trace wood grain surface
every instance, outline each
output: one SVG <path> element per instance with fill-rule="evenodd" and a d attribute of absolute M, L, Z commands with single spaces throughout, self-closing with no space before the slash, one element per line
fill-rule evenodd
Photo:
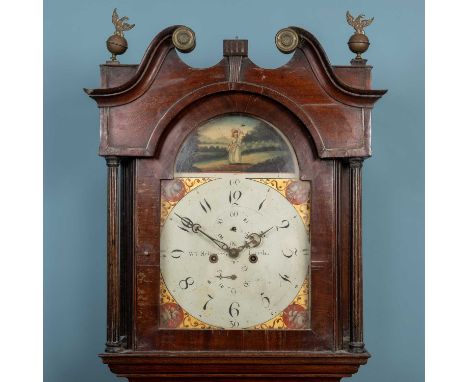
<path fill-rule="evenodd" d="M 370 138 L 372 106 L 386 91 L 371 90 L 371 66 L 331 66 L 321 46 L 311 33 L 293 26 L 301 41 L 289 62 L 276 69 L 260 68 L 248 59 L 248 40 L 228 40 L 224 42 L 223 57 L 218 64 L 206 69 L 193 69 L 180 60 L 171 39 L 175 26 L 164 30 L 153 39 L 140 65 L 101 65 L 102 89 L 86 89 L 87 94 L 96 101 L 100 111 L 100 155 L 106 156 L 109 167 L 108 198 L 108 333 L 106 352 L 100 355 L 115 374 L 134 382 L 167 381 L 269 381 L 279 379 L 283 381 L 337 381 L 356 372 L 369 356 L 364 346 L 362 323 L 361 186 L 361 169 L 363 160 L 371 155 Z M 207 120 L 225 114 L 243 114 L 259 118 L 277 127 L 291 143 L 298 160 L 300 178 L 311 183 L 311 294 L 310 306 L 311 328 L 307 330 L 172 330 L 159 328 L 159 295 L 160 197 L 161 181 L 173 178 L 176 155 L 187 136 Z"/>

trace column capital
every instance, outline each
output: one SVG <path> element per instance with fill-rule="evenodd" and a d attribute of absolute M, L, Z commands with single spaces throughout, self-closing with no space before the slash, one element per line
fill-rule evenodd
<path fill-rule="evenodd" d="M 108 167 L 118 167 L 120 163 L 120 157 L 114 156 L 106 156 L 105 159 L 106 159 L 106 163 Z"/>
<path fill-rule="evenodd" d="M 363 163 L 364 159 L 365 158 L 359 157 L 351 157 L 353 158 L 348 158 L 348 161 L 350 168 L 362 168 Z"/>

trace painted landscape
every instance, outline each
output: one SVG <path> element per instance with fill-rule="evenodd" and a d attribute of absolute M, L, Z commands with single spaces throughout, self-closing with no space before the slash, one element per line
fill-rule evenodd
<path fill-rule="evenodd" d="M 175 169 L 177 173 L 206 172 L 250 172 L 295 173 L 296 167 L 295 156 L 283 137 L 274 127 L 263 121 L 249 116 L 237 115 L 228 115 L 213 119 L 196 129 L 185 141 L 178 155 Z"/>

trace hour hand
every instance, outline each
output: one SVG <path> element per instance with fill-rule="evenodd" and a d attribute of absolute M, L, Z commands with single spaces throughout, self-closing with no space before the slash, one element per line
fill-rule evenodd
<path fill-rule="evenodd" d="M 224 251 L 229 251 L 229 249 L 228 245 L 221 241 L 216 239 L 205 232 L 201 229 L 201 225 L 193 222 L 190 218 L 186 217 L 183 217 L 177 214 L 174 214 L 181 219 L 181 223 L 187 228 L 189 228 L 195 233 L 199 233 L 203 235 L 209 239 L 213 242 L 221 249 L 226 250 Z"/>
<path fill-rule="evenodd" d="M 248 247 L 252 248 L 256 247 L 260 245 L 262 240 L 268 232 L 274 228 L 278 229 L 281 228 L 285 228 L 289 227 L 289 223 L 287 220 L 283 220 L 281 226 L 277 226 L 277 225 L 271 227 L 258 233 L 252 233 L 247 236 L 248 241 L 245 242 L 244 246 L 240 247 L 239 250 L 241 250 Z"/>
<path fill-rule="evenodd" d="M 246 248 L 253 248 L 258 247 L 261 243 L 262 239 L 265 235 L 265 234 L 275 227 L 273 226 L 268 229 L 259 233 L 250 233 L 247 237 L 248 240 L 240 247 L 237 249 L 240 251 Z"/>

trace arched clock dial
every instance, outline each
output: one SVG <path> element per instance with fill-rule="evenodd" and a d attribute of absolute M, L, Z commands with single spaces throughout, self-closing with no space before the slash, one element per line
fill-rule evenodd
<path fill-rule="evenodd" d="M 255 180 L 234 176 L 212 180 L 198 187 L 183 197 L 171 211 L 163 226 L 161 234 L 161 273 L 168 290 L 180 306 L 195 318 L 210 325 L 227 329 L 245 329 L 264 323 L 282 312 L 294 299 L 308 275 L 310 256 L 308 233 L 300 216 L 292 204 L 276 190 Z"/>

